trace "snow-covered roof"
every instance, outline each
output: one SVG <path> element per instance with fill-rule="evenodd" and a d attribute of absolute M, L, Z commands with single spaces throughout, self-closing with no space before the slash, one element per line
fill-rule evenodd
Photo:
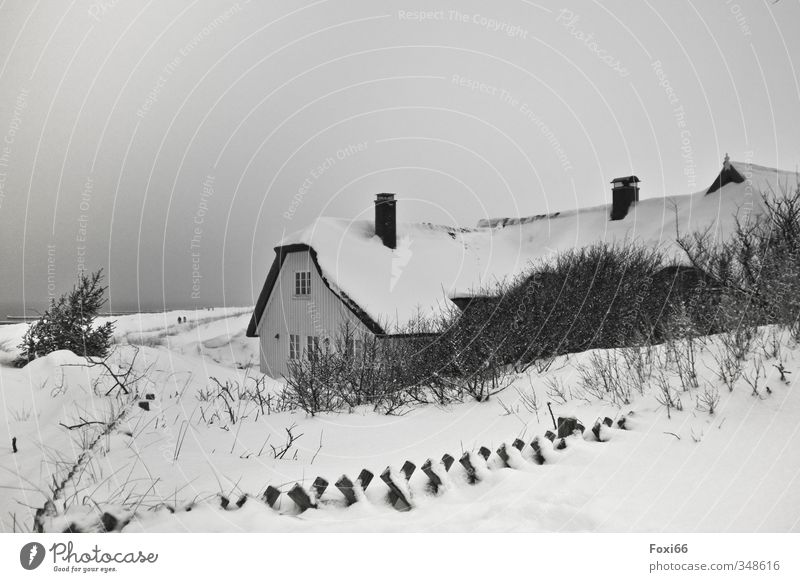
<path fill-rule="evenodd" d="M 329 218 L 319 218 L 307 228 L 286 238 L 278 248 L 304 244 L 315 250 L 319 268 L 332 290 L 356 304 L 372 319 L 388 330 L 411 319 L 416 313 L 437 314 L 451 298 L 468 296 L 495 282 L 521 273 L 533 262 L 544 260 L 560 252 L 604 241 L 615 243 L 633 241 L 661 248 L 669 261 L 680 262 L 685 259 L 676 244 L 676 234 L 711 229 L 711 235 L 723 240 L 735 230 L 735 215 L 746 213 L 755 216 L 763 211 L 760 192 L 771 189 L 779 193 L 781 184 L 793 186 L 797 181 L 793 173 L 743 163 L 731 162 L 747 180 L 741 183 L 729 183 L 710 195 L 703 191 L 694 194 L 642 200 L 634 205 L 623 220 L 609 221 L 610 205 L 606 205 L 533 217 L 482 221 L 477 228 L 464 229 L 426 224 L 397 224 L 397 249 L 386 248 L 375 234 L 372 221 Z M 257 308 L 253 323 L 257 324 L 260 315 Z"/>

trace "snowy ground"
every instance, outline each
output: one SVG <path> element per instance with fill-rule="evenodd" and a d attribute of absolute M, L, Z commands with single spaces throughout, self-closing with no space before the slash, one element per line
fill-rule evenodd
<path fill-rule="evenodd" d="M 280 384 L 267 379 L 261 388 L 268 401 L 227 399 L 218 395 L 213 377 L 233 393 L 256 386 L 257 341 L 243 336 L 250 310 L 215 310 L 119 317 L 114 362 L 126 368 L 133 359 L 136 394 L 124 395 L 101 367 L 87 368 L 83 359 L 61 351 L 16 370 L 9 365 L 25 324 L 0 327 L 0 386 L 5 414 L 0 417 L 0 531 L 30 530 L 34 511 L 55 495 L 56 515 L 46 516 L 46 527 L 60 531 L 72 523 L 91 527 L 105 511 L 130 522 L 123 531 L 770 531 L 800 531 L 800 393 L 795 388 L 800 348 L 784 335 L 780 358 L 791 375 L 781 383 L 775 357 L 765 355 L 772 330 L 766 330 L 745 366 L 749 372 L 760 359 L 766 373 L 756 398 L 743 378 L 730 390 L 714 378 L 716 338 L 706 342 L 697 365 L 702 387 L 683 392 L 671 376 L 684 410 L 668 412 L 656 399 L 656 386 L 647 385 L 624 407 L 581 393 L 578 371 L 593 356 L 588 352 L 559 360 L 545 373 L 519 376 L 512 387 L 488 402 L 414 408 L 402 416 L 381 416 L 367 409 L 310 418 L 301 411 L 275 412 Z M 439 467 L 445 487 L 435 496 L 426 489 L 426 476 L 417 468 L 408 485 L 413 510 L 401 514 L 386 502 L 388 490 L 378 476 L 388 465 L 398 470 L 407 459 L 420 467 L 424 461 L 488 447 L 492 452 L 505 442 L 513 452 L 507 469 L 494 452 L 486 465 L 476 462 L 480 482 L 471 486 L 457 461 L 448 473 Z M 556 416 L 574 415 L 588 427 L 583 437 L 568 437 L 566 450 L 557 450 L 543 438 L 545 464 L 534 464 L 530 442 L 553 427 L 546 403 L 550 399 Z M 318 475 L 331 481 L 318 509 L 300 513 L 285 493 L 297 482 L 308 488 Z M 364 467 L 376 475 L 359 502 L 347 508 L 333 483 L 344 473 L 354 479 Z M 712 383 L 721 396 L 714 415 L 698 410 L 696 398 Z M 588 428 L 606 416 L 616 420 L 626 415 L 628 430 L 602 427 L 604 442 L 596 442 Z M 572 398 L 560 403 L 549 394 L 554 378 L 572 391 Z M 259 499 L 269 484 L 284 492 L 273 509 Z M 297 438 L 281 460 L 274 457 L 287 439 L 287 427 Z M 509 446 L 516 437 L 528 443 L 519 455 Z M 250 497 L 240 509 L 230 509 L 244 493 Z M 220 507 L 221 494 L 231 500 L 228 511 Z M 538 412 L 529 405 L 534 392 L 539 402 Z M 16 436 L 19 453 L 12 454 L 11 438 Z M 177 315 L 188 315 L 189 323 L 177 324 Z"/>

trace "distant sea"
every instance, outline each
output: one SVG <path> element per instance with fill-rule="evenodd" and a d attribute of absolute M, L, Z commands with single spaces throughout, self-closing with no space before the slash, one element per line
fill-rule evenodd
<path fill-rule="evenodd" d="M 0 324 L 17 323 L 24 321 L 19 317 L 24 316 L 30 319 L 35 319 L 47 308 L 47 304 L 43 302 L 26 303 L 23 308 L 23 303 L 18 301 L 0 301 Z M 207 306 L 191 305 L 178 305 L 149 303 L 139 305 L 129 302 L 122 303 L 106 304 L 101 312 L 102 314 L 112 313 L 121 314 L 151 312 L 157 312 L 184 309 L 202 309 Z"/>

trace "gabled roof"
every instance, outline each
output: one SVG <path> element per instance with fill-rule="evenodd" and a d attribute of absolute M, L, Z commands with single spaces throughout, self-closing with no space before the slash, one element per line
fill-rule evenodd
<path fill-rule="evenodd" d="M 727 162 L 718 176 L 706 192 L 706 194 L 710 194 L 718 190 L 729 183 L 737 183 L 735 184 L 743 183 L 745 179 L 736 168 L 733 163 Z"/>
<path fill-rule="evenodd" d="M 456 228 L 422 223 L 397 225 L 397 249 L 389 249 L 375 236 L 373 222 L 321 217 L 307 228 L 288 237 L 275 249 L 276 255 L 247 333 L 254 334 L 286 252 L 296 248 L 310 249 L 318 270 L 328 286 L 372 329 L 392 331 L 395 325 L 407 323 L 419 313 L 435 316 L 451 306 L 451 297 L 462 302 L 498 281 L 515 276 L 527 270 L 532 262 L 549 260 L 561 252 L 601 242 L 618 243 L 633 241 L 660 248 L 664 252 L 667 264 L 685 263 L 685 256 L 676 243 L 676 235 L 709 229 L 713 237 L 724 240 L 735 231 L 735 217 L 743 206 L 751 219 L 763 212 L 760 192 L 768 189 L 780 193 L 782 186 L 795 184 L 796 174 L 758 166 L 733 162 L 749 182 L 729 183 L 713 194 L 707 195 L 705 190 L 689 195 L 643 199 L 637 203 L 623 220 L 609 221 L 609 205 L 525 218 L 482 220 L 477 228 Z"/>
<path fill-rule="evenodd" d="M 286 244 L 274 248 L 275 256 L 264 286 L 260 294 L 246 332 L 246 337 L 258 337 L 258 324 L 265 309 L 283 263 L 287 254 L 294 252 L 308 252 L 318 273 L 325 284 L 353 313 L 369 330 L 376 334 L 383 334 L 384 332 L 380 325 L 376 322 L 342 291 L 332 287 L 319 265 L 316 250 L 305 244 Z"/>

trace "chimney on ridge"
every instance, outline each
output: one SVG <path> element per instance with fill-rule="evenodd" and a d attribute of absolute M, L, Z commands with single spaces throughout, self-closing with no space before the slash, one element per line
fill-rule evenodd
<path fill-rule="evenodd" d="M 380 193 L 376 195 L 375 206 L 375 234 L 380 237 L 384 245 L 391 249 L 396 249 L 396 202 L 393 193 Z"/>
<path fill-rule="evenodd" d="M 610 220 L 622 220 L 627 214 L 631 205 L 639 201 L 639 189 L 638 184 L 640 181 L 636 175 L 616 178 L 612 182 L 613 186 L 612 191 L 612 208 Z"/>

